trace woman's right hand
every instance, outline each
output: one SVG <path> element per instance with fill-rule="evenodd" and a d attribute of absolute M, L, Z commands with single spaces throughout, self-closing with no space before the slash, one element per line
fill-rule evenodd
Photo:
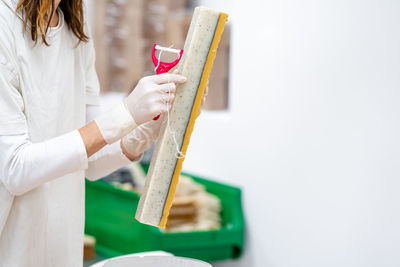
<path fill-rule="evenodd" d="M 124 104 L 131 114 L 136 124 L 139 125 L 151 120 L 158 115 L 164 113 L 167 109 L 167 102 L 171 106 L 170 104 L 173 100 L 175 96 L 176 84 L 180 84 L 186 82 L 186 77 L 176 74 L 163 73 L 165 74 L 149 76 L 142 78 L 129 96 L 124 100 Z"/>

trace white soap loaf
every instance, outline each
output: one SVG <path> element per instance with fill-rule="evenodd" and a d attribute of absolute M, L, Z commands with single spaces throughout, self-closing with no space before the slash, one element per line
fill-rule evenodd
<path fill-rule="evenodd" d="M 144 191 L 140 199 L 136 215 L 136 219 L 143 223 L 164 228 L 166 224 L 167 219 L 181 170 L 184 157 L 180 156 L 177 152 L 177 150 L 185 154 L 193 128 L 195 120 L 200 109 L 202 97 L 204 93 L 220 39 L 227 19 L 227 15 L 204 7 L 197 7 L 194 12 L 193 16 L 184 47 L 184 52 L 178 67 L 179 72 L 183 75 L 187 77 L 187 83 L 177 86 L 176 96 L 171 108 L 169 118 L 169 127 L 166 115 L 163 122 L 159 139 L 157 142 L 146 179 Z M 173 134 L 175 138 L 176 144 L 173 138 Z"/>

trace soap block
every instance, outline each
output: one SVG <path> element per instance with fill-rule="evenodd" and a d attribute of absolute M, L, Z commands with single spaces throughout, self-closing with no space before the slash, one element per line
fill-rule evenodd
<path fill-rule="evenodd" d="M 176 95 L 170 111 L 169 124 L 166 115 L 162 124 L 159 138 L 156 145 L 150 165 L 143 193 L 139 202 L 135 218 L 142 223 L 165 228 L 174 195 L 181 170 L 184 157 L 180 157 L 177 151 L 177 147 L 186 157 L 186 152 L 195 121 L 199 113 L 203 96 L 221 37 L 228 15 L 224 13 L 215 11 L 205 7 L 197 7 L 194 12 L 187 36 L 182 57 L 177 69 L 187 78 L 186 83 L 177 86 Z"/>

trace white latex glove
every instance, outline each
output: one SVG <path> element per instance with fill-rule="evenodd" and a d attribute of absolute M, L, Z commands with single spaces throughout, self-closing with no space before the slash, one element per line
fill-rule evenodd
<path fill-rule="evenodd" d="M 186 77 L 176 74 L 171 74 L 165 73 L 160 75 L 155 75 L 142 78 L 138 83 L 136 87 L 130 95 L 125 99 L 124 103 L 132 115 L 135 121 L 138 125 L 151 120 L 156 116 L 166 111 L 167 109 L 167 103 L 171 103 L 175 97 L 176 83 L 183 83 L 186 81 Z"/>
<path fill-rule="evenodd" d="M 122 139 L 122 145 L 131 158 L 136 158 L 146 151 L 152 144 L 152 143 L 158 139 L 160 132 L 161 125 L 164 118 L 164 114 L 156 121 L 152 120 L 141 125 L 134 130 Z M 204 105 L 209 90 L 207 82 L 207 86 L 202 100 L 202 106 Z"/>
<path fill-rule="evenodd" d="M 138 126 L 148 121 L 150 121 L 156 116 L 163 113 L 167 110 L 167 104 L 171 103 L 175 97 L 176 83 L 183 83 L 187 80 L 185 77 L 177 74 L 166 74 L 148 76 L 141 79 L 131 94 L 121 103 L 95 120 L 104 139 L 109 145 L 120 139 L 136 128 Z"/>
<path fill-rule="evenodd" d="M 141 125 L 134 130 L 122 139 L 122 145 L 130 156 L 130 158 L 137 158 L 149 148 L 152 144 L 152 143 L 158 139 L 164 115 L 162 115 L 157 121 L 152 120 Z"/>

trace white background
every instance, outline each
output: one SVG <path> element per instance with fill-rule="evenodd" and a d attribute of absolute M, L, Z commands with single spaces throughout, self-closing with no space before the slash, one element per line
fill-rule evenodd
<path fill-rule="evenodd" d="M 214 266 L 242 266 L 273 267 L 300 266 L 309 267 L 332 266 L 400 266 L 400 1 L 322 1 L 318 0 L 304 1 L 211 1 L 203 1 L 207 6 L 229 12 L 232 25 L 230 112 L 223 114 L 204 112 L 195 127 L 184 165 L 185 170 L 242 187 L 247 227 L 247 249 L 242 259 L 236 262 L 222 263 Z"/>
<path fill-rule="evenodd" d="M 184 165 L 186 171 L 242 187 L 247 230 L 246 250 L 241 260 L 213 264 L 217 267 L 234 266 L 280 267 L 293 266 L 315 267 L 326 266 L 400 266 L 400 11 L 400 1 L 310 0 L 241 1 L 237 0 L 225 1 L 208 0 L 202 2 L 207 6 L 229 13 L 232 26 L 229 112 L 203 112 L 196 124 Z"/>

